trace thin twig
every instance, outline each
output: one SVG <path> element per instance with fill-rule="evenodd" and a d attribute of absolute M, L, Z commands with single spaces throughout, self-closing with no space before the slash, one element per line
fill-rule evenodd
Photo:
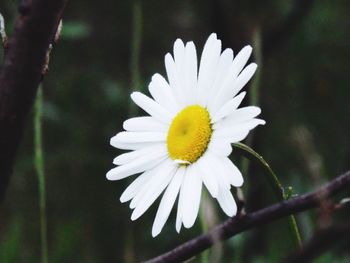
<path fill-rule="evenodd" d="M 206 234 L 197 237 L 183 244 L 172 250 L 145 262 L 145 263 L 176 262 L 182 262 L 196 255 L 213 245 L 213 243 L 217 241 L 212 238 L 214 236 L 220 240 L 224 240 L 244 231 L 273 221 L 280 218 L 304 211 L 318 206 L 320 202 L 320 198 L 325 196 L 329 197 L 339 193 L 345 189 L 349 189 L 350 183 L 350 170 L 317 190 L 276 204 L 251 213 L 241 217 L 234 217 L 229 219 Z"/>

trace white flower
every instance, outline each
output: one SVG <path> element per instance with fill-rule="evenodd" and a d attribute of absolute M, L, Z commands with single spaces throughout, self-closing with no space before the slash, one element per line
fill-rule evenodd
<path fill-rule="evenodd" d="M 242 141 L 248 134 L 250 130 L 261 124 L 265 124 L 264 120 L 254 118 L 261 113 L 260 108 L 252 106 L 238 108 L 246 93 L 239 93 L 255 72 L 257 65 L 252 63 L 245 67 L 252 51 L 251 46 L 245 46 L 234 58 L 232 49 L 225 49 L 221 54 L 221 42 L 215 34 L 211 34 L 204 47 L 198 71 L 196 49 L 193 42 L 184 43 L 178 38 L 174 44 L 174 59 L 169 53 L 164 57 L 168 81 L 157 73 L 152 78 L 149 89 L 153 99 L 139 92 L 132 92 L 131 99 L 150 116 L 137 117 L 126 120 L 123 125 L 124 131 L 111 138 L 110 144 L 117 148 L 131 151 L 117 156 L 112 163 L 118 166 L 107 172 L 107 180 L 119 180 L 135 174 L 141 174 L 129 185 L 120 198 L 121 203 L 131 200 L 130 208 L 134 210 L 130 219 L 137 220 L 164 191 L 153 225 L 152 236 L 158 235 L 166 222 L 178 196 L 176 229 L 179 233 L 182 224 L 189 229 L 195 222 L 200 205 L 202 182 L 212 197 L 216 198 L 223 211 L 229 216 L 235 216 L 237 208 L 230 190 L 231 186 L 239 187 L 244 183 L 241 173 L 228 157 L 232 150 L 231 143 Z"/>

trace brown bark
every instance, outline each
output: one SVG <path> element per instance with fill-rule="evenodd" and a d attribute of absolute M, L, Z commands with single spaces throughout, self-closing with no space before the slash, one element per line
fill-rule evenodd
<path fill-rule="evenodd" d="M 214 244 L 220 241 L 225 240 L 239 233 L 290 215 L 316 207 L 326 198 L 339 193 L 347 189 L 349 190 L 350 182 L 350 170 L 327 184 L 323 187 L 313 192 L 302 195 L 292 199 L 287 200 L 240 217 L 235 217 L 231 218 L 207 233 L 188 241 L 172 250 L 145 262 L 146 263 L 159 263 L 163 262 L 172 263 L 185 261 L 200 253 Z"/>
<path fill-rule="evenodd" d="M 7 46 L 3 64 L 1 68 L 0 77 L 0 200 L 3 199 L 12 171 L 18 146 L 25 127 L 25 121 L 32 107 L 38 86 L 42 78 L 42 71 L 47 51 L 50 44 L 53 41 L 56 30 L 67 0 L 23 0 L 18 8 L 19 14 L 15 24 L 14 34 L 9 40 Z"/>

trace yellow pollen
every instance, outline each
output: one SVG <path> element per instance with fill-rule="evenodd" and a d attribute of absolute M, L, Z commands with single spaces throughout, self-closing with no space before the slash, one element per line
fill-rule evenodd
<path fill-rule="evenodd" d="M 168 132 L 167 141 L 167 147 L 170 157 L 174 160 L 178 160 L 187 163 L 192 163 L 198 160 L 203 154 L 207 148 L 209 142 L 212 134 L 211 120 L 210 119 L 209 112 L 201 106 L 197 105 L 192 105 L 185 108 L 176 115 L 171 124 Z"/>

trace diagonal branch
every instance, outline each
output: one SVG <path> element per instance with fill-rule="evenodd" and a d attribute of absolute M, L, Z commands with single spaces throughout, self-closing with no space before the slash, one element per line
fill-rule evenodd
<path fill-rule="evenodd" d="M 13 37 L 9 39 L 7 46 L 6 52 L 0 74 L 0 200 L 2 200 L 9 181 L 17 150 L 25 125 L 26 118 L 32 106 L 37 89 L 42 77 L 42 70 L 49 45 L 53 42 L 54 36 L 67 0 L 22 0 L 18 9 L 20 14 L 16 21 Z"/>
<path fill-rule="evenodd" d="M 211 246 L 216 242 L 227 239 L 237 234 L 247 230 L 286 216 L 310 209 L 318 206 L 321 200 L 334 195 L 350 187 L 350 171 L 349 171 L 330 182 L 321 188 L 313 192 L 302 195 L 293 199 L 287 200 L 251 213 L 241 217 L 242 218 L 234 217 L 229 219 L 206 234 L 197 237 L 183 244 L 168 252 L 145 262 L 145 263 L 176 262 L 182 262 L 198 254 Z"/>

